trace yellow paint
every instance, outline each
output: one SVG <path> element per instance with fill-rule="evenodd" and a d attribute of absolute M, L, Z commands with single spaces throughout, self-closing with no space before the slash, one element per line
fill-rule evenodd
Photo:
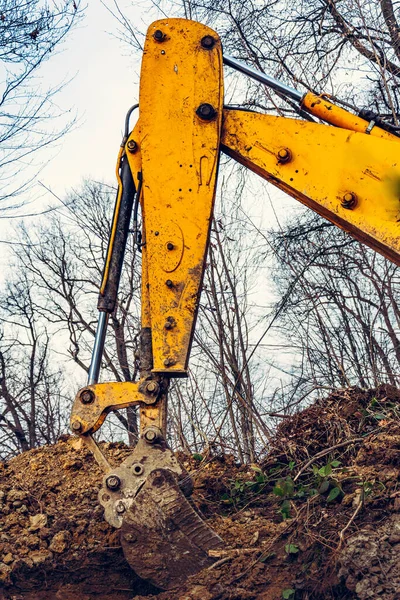
<path fill-rule="evenodd" d="M 138 129 L 133 135 L 140 148 L 143 178 L 142 198 L 146 239 L 144 262 L 148 272 L 148 298 L 151 317 L 152 341 L 155 372 L 181 376 L 185 375 L 196 316 L 214 199 L 218 160 L 223 97 L 221 44 L 215 32 L 201 24 L 181 19 L 156 21 L 149 29 L 146 39 L 141 72 L 140 99 L 140 115 Z M 218 113 L 211 121 L 201 120 L 196 113 L 198 106 L 205 103 L 211 104 Z M 210 34 L 216 41 L 211 51 L 201 47 L 201 39 Z M 166 35 L 163 42 L 157 42 L 152 36 L 158 29 Z M 146 305 L 146 285 L 143 285 L 142 303 Z M 148 310 L 144 308 L 143 319 L 148 320 Z M 168 288 L 167 281 L 173 282 Z"/>
<path fill-rule="evenodd" d="M 88 386 L 79 391 L 75 399 L 71 415 L 71 426 L 73 422 L 79 422 L 81 426 L 79 434 L 93 433 L 99 429 L 110 411 L 125 408 L 132 405 L 137 404 L 145 405 L 154 403 L 156 399 L 150 396 L 145 395 L 138 390 L 142 382 L 109 382 Z M 88 404 L 82 402 L 81 395 L 83 390 L 90 390 L 94 393 L 94 398 L 92 402 Z"/>
<path fill-rule="evenodd" d="M 400 265 L 400 147 L 397 142 L 343 129 L 285 118 L 225 109 L 221 143 L 223 151 L 335 224 L 349 232 L 357 239 L 367 244 L 394 262 Z M 356 206 L 351 210 L 344 208 L 341 203 L 350 192 L 356 196 Z M 288 149 L 292 158 L 286 163 L 279 163 L 278 153 L 281 148 Z"/>
<path fill-rule="evenodd" d="M 331 124 L 344 129 L 348 129 L 356 132 L 365 133 L 372 136 L 399 142 L 400 138 L 374 125 L 369 134 L 367 132 L 369 122 L 332 103 L 323 95 L 318 96 L 309 92 L 302 98 L 302 108 L 311 114 Z"/>

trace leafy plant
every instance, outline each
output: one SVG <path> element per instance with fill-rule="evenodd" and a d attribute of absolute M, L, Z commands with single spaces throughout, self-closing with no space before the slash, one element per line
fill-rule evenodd
<path fill-rule="evenodd" d="M 253 466 L 251 467 L 254 472 L 253 479 L 250 480 L 238 479 L 231 481 L 231 487 L 229 492 L 222 495 L 221 500 L 227 504 L 233 504 L 236 506 L 247 503 L 255 496 L 262 493 L 265 489 L 270 480 L 268 476 L 257 466 Z"/>
<path fill-rule="evenodd" d="M 282 598 L 285 600 L 294 600 L 295 596 L 295 590 L 291 588 L 288 588 L 282 591 Z"/>
<path fill-rule="evenodd" d="M 298 554 L 300 550 L 298 546 L 294 544 L 290 544 L 290 543 L 285 545 L 285 552 L 289 555 L 293 555 Z"/>

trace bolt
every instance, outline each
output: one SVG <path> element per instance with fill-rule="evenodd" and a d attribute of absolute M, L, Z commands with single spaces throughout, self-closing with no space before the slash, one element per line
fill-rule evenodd
<path fill-rule="evenodd" d="M 78 432 L 82 429 L 82 425 L 81 422 L 76 419 L 72 422 L 71 427 L 73 431 Z"/>
<path fill-rule="evenodd" d="M 159 232 L 157 231 L 155 231 L 154 234 L 155 236 L 159 236 Z"/>
<path fill-rule="evenodd" d="M 80 395 L 80 399 L 83 404 L 90 404 L 94 401 L 95 397 L 95 395 L 93 391 L 89 389 L 86 389 L 82 391 Z"/>
<path fill-rule="evenodd" d="M 197 108 L 196 113 L 202 120 L 210 121 L 214 119 L 216 117 L 217 113 L 212 105 L 207 103 L 203 103 L 205 104 L 202 104 Z"/>
<path fill-rule="evenodd" d="M 291 155 L 290 151 L 286 148 L 282 148 L 278 151 L 277 155 L 279 164 L 280 163 L 286 163 L 290 161 L 291 159 Z"/>
<path fill-rule="evenodd" d="M 342 197 L 341 204 L 343 208 L 351 210 L 352 209 L 356 206 L 357 202 L 357 195 L 352 192 L 348 192 Z"/>
<path fill-rule="evenodd" d="M 133 140 L 129 140 L 127 143 L 127 147 L 130 153 L 134 153 L 136 152 L 138 148 L 137 143 Z"/>
<path fill-rule="evenodd" d="M 167 249 L 171 251 L 172 250 L 174 249 L 174 244 L 172 242 L 168 242 L 167 245 Z"/>
<path fill-rule="evenodd" d="M 111 475 L 107 477 L 106 481 L 106 485 L 109 489 L 114 491 L 118 489 L 120 486 L 121 482 L 118 476 L 114 475 Z"/>
<path fill-rule="evenodd" d="M 123 536 L 125 541 L 129 543 L 133 543 L 137 540 L 137 536 L 135 534 L 131 533 L 127 533 Z"/>
<path fill-rule="evenodd" d="M 116 509 L 117 513 L 121 514 L 125 512 L 126 509 L 125 506 L 122 501 L 119 501 L 116 505 Z"/>
<path fill-rule="evenodd" d="M 164 359 L 164 365 L 167 367 L 173 366 L 175 363 L 174 359 L 171 358 L 171 357 Z"/>
<path fill-rule="evenodd" d="M 212 36 L 208 35 L 206 36 L 204 36 L 201 40 L 201 46 L 205 49 L 209 50 L 213 48 L 215 44 L 216 41 Z"/>
<path fill-rule="evenodd" d="M 168 330 L 171 330 L 173 326 L 173 325 L 170 321 L 166 321 L 164 325 L 164 328 Z"/>
<path fill-rule="evenodd" d="M 151 444 L 152 444 L 156 441 L 158 436 L 156 431 L 153 429 L 147 429 L 144 433 L 144 437 L 147 442 Z"/>
<path fill-rule="evenodd" d="M 166 39 L 166 35 L 160 30 L 156 30 L 153 35 L 153 37 L 155 41 L 160 43 L 164 41 Z"/>
<path fill-rule="evenodd" d="M 159 384 L 155 381 L 149 381 L 146 385 L 146 387 L 145 388 L 147 393 L 152 394 L 157 394 L 159 390 Z"/>
<path fill-rule="evenodd" d="M 167 281 L 165 282 L 168 288 L 172 288 L 173 287 L 173 283 L 172 280 L 168 279 L 169 280 L 165 280 Z"/>

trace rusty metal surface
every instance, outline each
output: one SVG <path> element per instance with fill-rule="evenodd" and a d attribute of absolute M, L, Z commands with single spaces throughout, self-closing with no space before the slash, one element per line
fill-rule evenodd
<path fill-rule="evenodd" d="M 121 527 L 125 513 L 129 510 L 137 494 L 152 472 L 158 468 L 167 469 L 177 475 L 186 485 L 185 492 L 189 494 L 191 481 L 186 471 L 179 463 L 162 438 L 155 443 L 150 444 L 142 437 L 130 456 L 119 466 L 107 472 L 103 479 L 103 485 L 99 492 L 99 502 L 104 508 L 104 517 L 108 523 L 117 528 Z M 107 485 L 107 479 L 111 476 L 119 477 L 120 485 L 118 489 L 110 489 Z"/>
<path fill-rule="evenodd" d="M 176 475 L 165 469 L 156 469 L 150 475 L 125 514 L 121 529 L 121 542 L 125 557 L 130 565 L 138 575 L 163 589 L 169 589 L 183 583 L 190 576 L 213 562 L 208 555 L 208 550 L 214 550 L 223 546 L 223 541 L 198 515 L 183 494 L 178 484 Z"/>
<path fill-rule="evenodd" d="M 71 427 L 74 432 L 81 435 L 87 433 L 92 433 L 99 429 L 106 417 L 108 413 L 112 410 L 124 408 L 136 404 L 154 404 L 157 400 L 157 396 L 148 392 L 147 394 L 144 386 L 146 382 L 138 381 L 140 382 L 111 382 L 91 385 L 81 389 L 76 395 L 71 414 Z"/>

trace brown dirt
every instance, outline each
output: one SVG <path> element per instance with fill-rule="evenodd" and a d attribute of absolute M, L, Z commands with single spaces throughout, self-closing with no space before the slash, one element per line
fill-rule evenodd
<path fill-rule="evenodd" d="M 238 466 L 231 456 L 204 457 L 203 461 L 181 457 L 194 479 L 194 500 L 210 523 L 228 544 L 214 566 L 191 578 L 182 589 L 160 593 L 136 577 L 124 560 L 117 534 L 104 520 L 96 499 L 102 475 L 91 455 L 67 435 L 55 445 L 26 452 L 0 467 L 0 600 L 57 600 L 124 600 L 157 598 L 161 600 L 276 600 L 287 597 L 291 600 L 364 600 L 370 598 L 400 600 L 400 569 L 398 559 L 400 547 L 400 392 L 389 385 L 375 390 L 352 389 L 339 391 L 280 424 L 262 466 Z M 121 444 L 104 444 L 104 450 L 115 465 L 121 462 L 130 451 Z M 326 454 L 307 466 L 312 457 L 327 450 Z"/>

